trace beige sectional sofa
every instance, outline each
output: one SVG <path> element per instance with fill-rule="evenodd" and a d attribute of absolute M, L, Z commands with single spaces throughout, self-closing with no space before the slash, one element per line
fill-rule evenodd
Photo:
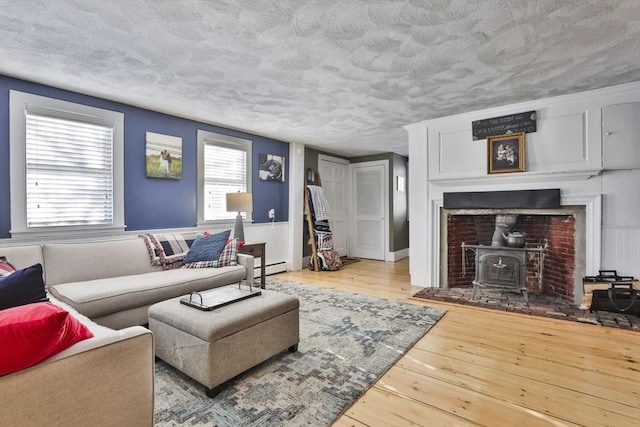
<path fill-rule="evenodd" d="M 50 243 L 34 245 L 0 247 L 0 251 L 18 270 L 39 263 L 43 265 L 44 277 L 51 301 L 65 308 L 90 329 L 95 337 L 77 343 L 58 354 L 32 367 L 0 377 L 0 425 L 5 426 L 93 426 L 122 425 L 149 426 L 153 424 L 154 386 L 154 361 L 153 336 L 149 330 L 141 326 L 147 323 L 147 309 L 152 304 L 188 293 L 233 283 L 253 275 L 253 256 L 238 254 L 238 266 L 214 268 L 164 270 L 162 266 L 152 266 L 147 249 L 141 238 L 82 243 Z"/>

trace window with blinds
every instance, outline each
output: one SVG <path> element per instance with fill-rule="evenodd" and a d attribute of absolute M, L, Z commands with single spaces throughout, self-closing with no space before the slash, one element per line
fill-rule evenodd
<path fill-rule="evenodd" d="M 125 231 L 124 216 L 124 113 L 32 94 L 9 90 L 9 115 L 11 227 L 11 238 L 23 239 L 64 238 L 101 235 L 116 235 Z"/>
<path fill-rule="evenodd" d="M 226 193 L 235 192 L 251 192 L 251 141 L 205 131 L 198 130 L 198 157 L 199 177 L 203 177 L 198 184 L 198 222 L 205 222 L 229 220 L 234 220 L 238 212 L 228 212 L 226 206 Z M 241 214 L 245 219 L 250 220 L 251 212 Z"/>
<path fill-rule="evenodd" d="M 113 128 L 109 126 L 64 119 L 26 112 L 26 215 L 27 227 L 44 227 L 90 225 L 111 225 L 113 221 Z"/>
<path fill-rule="evenodd" d="M 205 221 L 228 219 L 235 219 L 238 213 L 226 211 L 226 193 L 235 192 L 246 192 L 247 183 L 246 180 L 246 159 L 247 153 L 243 150 L 219 146 L 214 143 L 206 143 L 204 159 L 205 164 L 204 173 Z M 247 215 L 242 212 L 243 217 Z"/>

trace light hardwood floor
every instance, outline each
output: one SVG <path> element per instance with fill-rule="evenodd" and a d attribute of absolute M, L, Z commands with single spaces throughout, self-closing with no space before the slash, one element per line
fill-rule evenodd
<path fill-rule="evenodd" d="M 571 322 L 433 302 L 410 298 L 419 288 L 410 286 L 407 260 L 394 263 L 364 260 L 334 272 L 314 272 L 307 269 L 277 275 L 285 279 L 374 296 L 442 307 L 447 310 L 445 316 L 374 385 L 337 420 L 334 426 L 479 426 L 640 426 L 640 333 Z"/>

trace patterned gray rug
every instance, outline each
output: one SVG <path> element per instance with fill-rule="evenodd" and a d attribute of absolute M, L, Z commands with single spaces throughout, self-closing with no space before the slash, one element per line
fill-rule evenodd
<path fill-rule="evenodd" d="M 156 387 L 155 420 L 156 426 L 175 426 L 179 425 L 200 426 L 322 426 L 331 424 L 419 339 L 441 318 L 445 311 L 430 307 L 331 290 L 269 277 L 266 288 L 297 296 L 300 300 L 300 343 L 297 353 L 283 352 L 232 380 L 218 396 L 212 399 L 206 396 L 204 387 L 160 360 L 156 361 Z"/>

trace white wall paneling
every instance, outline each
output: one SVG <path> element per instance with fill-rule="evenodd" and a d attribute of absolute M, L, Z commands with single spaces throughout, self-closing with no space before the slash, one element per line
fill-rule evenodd
<path fill-rule="evenodd" d="M 469 173 L 482 174 L 486 172 L 486 164 L 477 161 L 486 157 L 486 143 L 477 141 L 468 142 L 471 129 L 463 128 L 465 129 L 459 129 L 443 131 L 437 133 L 438 147 L 438 173 L 444 175 L 464 173 Z"/>
<path fill-rule="evenodd" d="M 526 155 L 526 170 L 533 171 L 541 171 L 573 168 L 578 169 L 583 169 L 588 166 L 587 161 L 587 154 L 590 142 L 586 134 L 586 125 L 588 118 L 587 112 L 583 110 L 568 114 L 555 111 L 546 111 L 538 116 L 540 124 L 537 132 L 526 135 L 525 151 Z M 596 145 L 592 150 L 597 153 L 600 146 Z M 600 164 L 596 163 L 591 167 L 599 168 Z"/>
<path fill-rule="evenodd" d="M 259 224 L 245 225 L 245 237 L 247 242 L 266 242 L 265 251 L 266 249 L 266 261 L 267 265 L 282 262 L 287 262 L 289 259 L 289 248 L 288 244 L 289 234 L 289 222 L 276 222 L 274 223 L 263 223 Z M 256 259 L 256 266 L 259 265 L 260 260 Z"/>
<path fill-rule="evenodd" d="M 601 263 L 602 269 L 615 270 L 621 275 L 639 277 L 638 271 L 640 260 L 640 228 L 635 227 L 603 227 L 602 240 L 602 259 Z"/>
<path fill-rule="evenodd" d="M 423 166 L 428 159 L 427 154 L 427 128 L 421 124 L 416 124 L 404 127 L 408 133 L 409 145 L 408 189 L 409 199 L 409 256 L 410 262 L 409 271 L 412 283 L 422 284 L 423 287 L 428 283 L 427 270 L 423 267 L 424 263 L 416 261 L 426 259 L 428 245 L 425 237 L 431 229 L 427 226 L 426 217 L 415 217 L 411 215 L 424 215 L 427 210 L 428 202 L 427 168 Z"/>
<path fill-rule="evenodd" d="M 604 171 L 602 175 L 603 213 L 602 229 L 603 249 L 601 263 L 602 269 L 618 270 L 619 274 L 640 277 L 640 169 Z"/>
<path fill-rule="evenodd" d="M 603 168 L 603 137 L 606 141 L 605 150 L 615 143 L 603 136 L 603 117 L 613 116 L 611 132 L 626 132 L 640 121 L 636 114 L 621 113 L 607 107 L 636 102 L 640 99 L 640 81 L 614 87 L 488 109 L 416 123 L 405 127 L 409 134 L 409 150 L 411 166 L 409 170 L 409 184 L 412 189 L 409 206 L 410 227 L 410 269 L 412 285 L 421 286 L 438 286 L 440 282 L 440 209 L 444 192 L 470 191 L 495 191 L 560 188 L 563 204 L 585 205 L 587 218 L 586 231 L 587 239 L 584 271 L 588 274 L 595 274 L 599 268 L 618 268 L 605 262 L 610 256 L 602 252 L 615 247 L 610 253 L 629 252 L 619 266 L 636 265 L 627 274 L 640 276 L 637 224 L 640 213 L 640 177 L 634 162 L 631 170 L 620 171 L 618 177 Z M 488 175 L 486 171 L 487 153 L 486 140 L 472 141 L 471 121 L 521 112 L 535 110 L 537 114 L 537 132 L 526 134 L 526 172 Z M 615 157 L 622 159 L 637 152 L 638 134 L 637 130 L 632 138 L 616 138 L 615 148 L 624 154 Z M 630 232 L 623 241 L 618 241 L 623 233 L 616 231 L 621 227 Z M 604 228 L 600 225 L 604 214 Z"/>

